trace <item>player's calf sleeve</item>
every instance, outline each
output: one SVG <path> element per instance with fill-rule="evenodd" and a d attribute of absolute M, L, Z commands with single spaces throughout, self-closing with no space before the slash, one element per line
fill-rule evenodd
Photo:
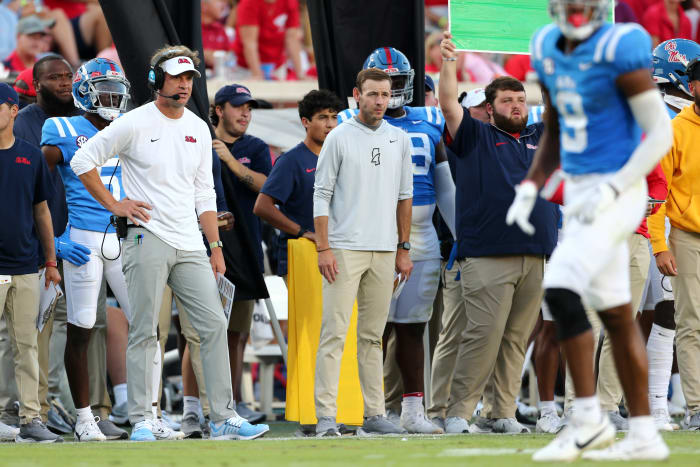
<path fill-rule="evenodd" d="M 558 339 L 561 341 L 575 337 L 591 329 L 591 325 L 586 315 L 580 296 L 571 290 L 559 288 L 550 288 L 545 291 L 545 300 L 555 320 Z"/>
<path fill-rule="evenodd" d="M 650 407 L 652 411 L 660 408 L 667 408 L 667 398 L 669 381 L 671 377 L 671 370 L 673 359 L 673 344 L 676 331 L 663 328 L 657 324 L 653 324 L 647 344 L 647 350 L 649 366 L 648 376 L 649 380 L 649 397 Z"/>

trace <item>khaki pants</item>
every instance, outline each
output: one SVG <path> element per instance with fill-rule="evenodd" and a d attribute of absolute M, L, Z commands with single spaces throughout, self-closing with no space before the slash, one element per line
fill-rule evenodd
<path fill-rule="evenodd" d="M 610 340 L 606 331 L 604 331 L 603 342 L 600 355 L 597 388 L 602 410 L 607 411 L 617 411 L 623 395 L 622 388 L 617 374 Z M 638 312 L 649 270 L 650 259 L 649 248 L 649 241 L 642 235 L 635 233 L 627 240 L 630 254 L 630 263 L 629 267 L 630 273 L 631 305 L 633 316 Z"/>
<path fill-rule="evenodd" d="M 481 397 L 492 373 L 493 386 L 500 389 L 495 393 L 491 413 L 492 418 L 511 418 L 515 416 L 516 406 L 515 402 L 521 383 L 521 373 L 528 339 L 537 319 L 543 293 L 542 282 L 544 267 L 544 257 L 522 255 L 515 256 L 468 258 L 458 261 L 461 273 L 462 294 L 467 307 L 467 325 L 462 337 L 457 359 L 458 364 L 452 383 L 452 391 L 467 396 L 460 399 L 450 398 L 447 410 L 447 417 L 455 416 L 470 419 L 477 403 Z"/>
<path fill-rule="evenodd" d="M 683 393 L 686 399 L 688 411 L 691 415 L 700 412 L 700 234 L 687 232 L 672 226 L 669 238 L 669 246 L 676 259 L 678 275 L 671 278 L 675 302 L 676 346 Z"/>
<path fill-rule="evenodd" d="M 159 314 L 160 344 L 161 351 L 164 357 L 165 346 L 171 325 L 172 313 L 172 300 L 175 299 L 175 303 L 178 311 L 182 333 L 188 345 L 190 354 L 190 363 L 193 369 L 199 392 L 199 396 L 202 411 L 205 416 L 209 416 L 210 409 L 207 397 L 202 365 L 199 336 L 188 318 L 186 313 L 184 313 L 182 304 L 178 298 L 174 296 L 170 287 L 166 286 L 163 295 L 163 303 Z M 160 397 L 159 399 L 159 411 L 160 409 Z"/>
<path fill-rule="evenodd" d="M 387 319 L 391 300 L 396 252 L 359 251 L 332 249 L 340 270 L 334 283 L 323 282 L 323 312 L 319 345 L 316 359 L 315 376 L 315 403 L 317 417 L 336 417 L 337 407 L 336 402 L 342 353 L 355 299 L 358 303 L 357 332 L 357 356 L 360 382 L 364 403 L 364 417 L 385 414 L 384 397 L 382 386 L 383 371 L 382 358 L 382 336 Z"/>
<path fill-rule="evenodd" d="M 19 413 L 21 424 L 29 423 L 32 419 L 40 417 L 41 408 L 39 400 L 39 363 L 36 322 L 39 309 L 39 290 L 38 273 L 11 276 L 11 282 L 0 286 L 0 316 L 5 318 L 12 345 L 15 375 L 20 404 Z"/>
<path fill-rule="evenodd" d="M 128 286 L 129 300 L 132 305 L 127 354 L 127 389 L 130 422 L 134 425 L 145 419 L 152 419 L 151 377 L 152 364 L 157 348 L 156 333 L 165 285 L 169 285 L 183 304 L 183 309 L 201 339 L 201 353 L 206 384 L 209 389 L 210 417 L 213 422 L 220 422 L 235 415 L 227 348 L 226 325 L 216 282 L 205 251 L 187 251 L 175 249 L 144 228 L 132 228 L 123 244 L 123 269 Z M 142 236 L 142 242 L 135 243 L 136 234 Z"/>
<path fill-rule="evenodd" d="M 436 417 L 445 418 L 449 398 L 460 400 L 466 398 L 466 393 L 452 393 L 452 381 L 456 366 L 462 334 L 467 326 L 466 304 L 462 297 L 461 283 L 457 279 L 459 268 L 456 262 L 450 271 L 443 267 L 442 284 L 442 295 L 443 303 L 442 326 L 434 353 L 431 375 L 431 402 L 427 412 L 430 418 Z"/>
<path fill-rule="evenodd" d="M 12 343 L 7 326 L 7 322 L 0 309 L 0 415 L 7 409 L 11 409 L 12 405 L 15 401 L 19 400 L 19 396 L 16 384 Z"/>

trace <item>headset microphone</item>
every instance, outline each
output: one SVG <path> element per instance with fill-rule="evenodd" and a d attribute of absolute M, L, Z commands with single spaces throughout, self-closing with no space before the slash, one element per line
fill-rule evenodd
<path fill-rule="evenodd" d="M 165 98 L 173 99 L 173 100 L 177 101 L 180 99 L 180 95 L 178 94 L 169 95 L 165 95 L 159 92 L 157 92 L 157 94 Z"/>

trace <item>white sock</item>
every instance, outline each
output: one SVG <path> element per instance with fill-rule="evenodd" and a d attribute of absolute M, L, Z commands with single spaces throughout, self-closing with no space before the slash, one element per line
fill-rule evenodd
<path fill-rule="evenodd" d="M 650 439 L 659 434 L 652 416 L 637 416 L 635 417 L 629 417 L 629 431 L 631 436 L 643 439 Z"/>
<path fill-rule="evenodd" d="M 127 402 L 127 386 L 127 383 L 117 384 L 113 388 L 115 399 L 115 405 L 119 405 Z"/>
<path fill-rule="evenodd" d="M 574 415 L 576 419 L 586 423 L 599 423 L 601 419 L 601 409 L 597 394 L 589 397 L 577 397 L 574 401 Z"/>
<path fill-rule="evenodd" d="M 192 412 L 198 414 L 201 412 L 201 406 L 199 398 L 191 396 L 183 396 L 183 414 Z"/>
<path fill-rule="evenodd" d="M 86 421 L 91 420 L 93 419 L 93 415 L 90 407 L 88 405 L 88 407 L 76 409 L 77 417 L 79 421 Z"/>
<path fill-rule="evenodd" d="M 682 408 L 686 407 L 686 401 L 683 392 L 681 384 L 680 373 L 675 373 L 671 375 L 672 398 L 671 399 L 674 404 Z"/>
<path fill-rule="evenodd" d="M 423 411 L 423 393 L 421 392 L 414 393 L 404 394 L 402 400 L 401 407 L 402 405 L 402 413 L 418 413 Z"/>
<path fill-rule="evenodd" d="M 557 413 L 555 402 L 553 400 L 551 401 L 540 401 L 539 406 L 541 416 L 547 413 Z"/>
<path fill-rule="evenodd" d="M 653 324 L 647 344 L 647 348 L 649 367 L 648 376 L 650 410 L 668 409 L 667 398 L 669 381 L 671 377 L 671 370 L 673 359 L 673 344 L 675 335 L 675 331 Z"/>

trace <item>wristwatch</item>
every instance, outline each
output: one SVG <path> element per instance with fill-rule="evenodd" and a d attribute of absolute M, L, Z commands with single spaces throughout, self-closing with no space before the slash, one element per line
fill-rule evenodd
<path fill-rule="evenodd" d="M 210 249 L 217 248 L 217 247 L 222 248 L 223 246 L 223 244 L 221 240 L 217 240 L 219 241 L 211 242 L 209 244 Z"/>
<path fill-rule="evenodd" d="M 397 244 L 397 248 L 399 249 L 403 249 L 409 251 L 411 248 L 411 246 L 409 242 L 401 242 Z"/>

